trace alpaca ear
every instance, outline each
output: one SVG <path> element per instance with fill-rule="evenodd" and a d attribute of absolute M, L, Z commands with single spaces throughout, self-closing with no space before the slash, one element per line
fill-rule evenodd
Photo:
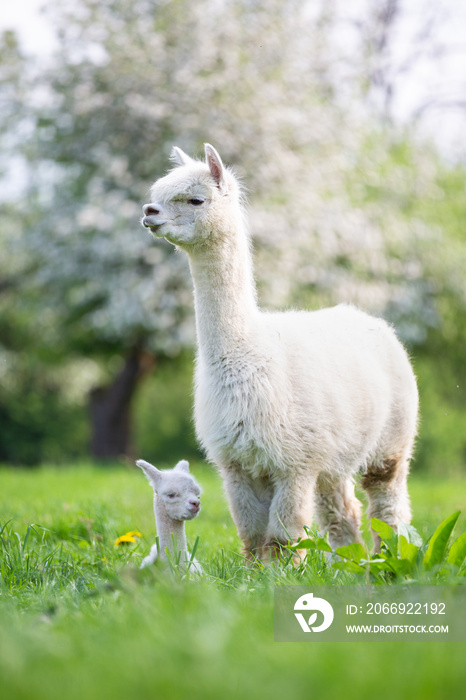
<path fill-rule="evenodd" d="M 149 463 L 143 460 L 136 461 L 136 465 L 142 469 L 145 475 L 151 484 L 155 487 L 159 482 L 162 475 L 161 471 Z"/>
<path fill-rule="evenodd" d="M 183 151 L 179 147 L 173 146 L 170 156 L 171 160 L 178 166 L 188 165 L 193 163 L 193 159 L 192 159 Z"/>
<path fill-rule="evenodd" d="M 218 153 L 214 147 L 206 143 L 204 145 L 205 149 L 206 163 L 214 180 L 221 191 L 226 190 L 225 175 L 225 169 Z"/>
<path fill-rule="evenodd" d="M 180 460 L 174 468 L 176 470 L 183 471 L 189 473 L 189 463 L 185 460 Z"/>

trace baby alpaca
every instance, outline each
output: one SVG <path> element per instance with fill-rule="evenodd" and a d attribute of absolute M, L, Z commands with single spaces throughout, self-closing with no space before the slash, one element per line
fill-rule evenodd
<path fill-rule="evenodd" d="M 205 162 L 195 161 L 176 147 L 171 155 L 177 166 L 152 186 L 150 203 L 144 205 L 142 223 L 156 237 L 162 237 L 187 253 L 193 278 L 198 346 L 196 369 L 195 417 L 197 434 L 210 460 L 218 466 L 223 478 L 229 505 L 248 556 L 266 558 L 284 543 L 305 536 L 305 526 L 311 525 L 314 514 L 334 548 L 359 540 L 360 504 L 354 493 L 354 476 L 363 472 L 362 485 L 369 497 L 369 516 L 378 518 L 395 527 L 410 520 L 407 474 L 417 426 L 418 395 L 415 378 L 407 354 L 389 324 L 348 305 L 314 311 L 263 312 L 257 304 L 249 236 L 238 181 L 211 145 L 205 144 Z"/>
<path fill-rule="evenodd" d="M 175 543 L 176 553 L 181 555 L 180 564 L 197 573 L 202 573 L 202 567 L 196 559 L 191 557 L 187 547 L 185 528 L 185 521 L 195 518 L 200 511 L 200 501 L 201 489 L 189 471 L 189 465 L 186 460 L 182 460 L 171 470 L 160 470 L 144 460 L 139 460 L 135 463 L 141 468 L 154 489 L 154 510 L 161 558 L 167 560 L 166 547 L 174 556 L 173 543 Z M 141 568 L 154 563 L 158 555 L 157 544 L 153 544 L 149 555 L 144 558 Z"/>

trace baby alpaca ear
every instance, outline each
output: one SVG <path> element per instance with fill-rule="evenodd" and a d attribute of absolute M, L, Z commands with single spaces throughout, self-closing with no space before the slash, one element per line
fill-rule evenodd
<path fill-rule="evenodd" d="M 170 156 L 171 160 L 178 166 L 188 165 L 193 163 L 193 159 L 192 159 L 183 151 L 179 147 L 173 146 Z"/>
<path fill-rule="evenodd" d="M 184 471 L 185 472 L 189 473 L 189 463 L 185 460 L 180 460 L 174 468 L 174 470 Z"/>
<path fill-rule="evenodd" d="M 225 175 L 225 169 L 218 153 L 214 147 L 206 143 L 204 145 L 205 149 L 206 163 L 214 180 L 219 188 L 222 192 L 226 190 Z"/>
<path fill-rule="evenodd" d="M 143 460 L 136 461 L 136 465 L 140 467 L 149 481 L 154 487 L 158 484 L 162 474 L 158 469 L 149 463 Z"/>

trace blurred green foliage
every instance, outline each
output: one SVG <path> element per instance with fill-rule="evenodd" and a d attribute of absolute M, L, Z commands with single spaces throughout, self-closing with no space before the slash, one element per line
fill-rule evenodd
<path fill-rule="evenodd" d="M 43 370 L 22 370 L 12 390 L 6 390 L 0 386 L 0 462 L 32 466 L 48 461 L 54 463 L 73 460 L 87 452 L 89 428 L 87 417 L 81 406 L 63 400 L 60 389 L 56 382 L 44 377 Z"/>
<path fill-rule="evenodd" d="M 151 374 L 140 388 L 134 405 L 134 447 L 137 451 L 137 456 L 155 462 L 162 467 L 172 467 L 179 459 L 198 460 L 202 457 L 197 447 L 192 413 L 193 373 L 193 356 L 189 353 L 185 353 L 175 360 L 166 361 Z"/>
<path fill-rule="evenodd" d="M 352 61 L 343 96 L 337 78 L 342 60 L 332 36 L 341 18 L 337 8 L 321 2 L 311 14 L 298 0 L 272 0 L 265 6 L 248 0 L 151 3 L 128 0 L 101 3 L 85 0 L 70 4 L 65 0 L 54 4 L 51 20 L 58 29 L 58 49 L 46 66 L 24 56 L 13 34 L 7 32 L 0 43 L 0 136 L 2 184 L 13 182 L 8 163 L 24 168 L 23 187 L 0 198 L 0 459 L 28 465 L 46 460 L 65 461 L 87 453 L 90 441 L 88 398 L 97 387 L 111 386 L 130 354 L 141 348 L 141 371 L 131 388 L 134 430 L 129 452 L 163 463 L 197 455 L 191 416 L 194 331 L 191 285 L 186 259 L 164 243 L 153 243 L 139 226 L 140 208 L 152 180 L 166 170 L 169 150 L 175 142 L 194 155 L 205 139 L 216 145 L 227 163 L 235 165 L 247 186 L 260 300 L 265 308 L 314 308 L 346 301 L 391 320 L 414 359 L 421 396 L 421 424 L 414 469 L 442 473 L 466 470 L 466 233 L 466 165 L 448 163 L 410 127 L 400 129 L 366 107 L 370 65 L 375 65 L 378 25 L 376 9 L 361 17 L 361 33 L 372 41 Z"/>
<path fill-rule="evenodd" d="M 455 367 L 448 358 L 438 358 L 417 359 L 414 364 L 420 392 L 421 418 L 413 468 L 417 472 L 424 469 L 437 474 L 464 474 L 466 470 L 466 411 L 464 378 L 460 379 Z"/>

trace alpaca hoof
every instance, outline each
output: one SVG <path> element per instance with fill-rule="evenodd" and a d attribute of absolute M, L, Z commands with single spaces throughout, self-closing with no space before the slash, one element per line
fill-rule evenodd
<path fill-rule="evenodd" d="M 262 549 L 261 547 L 257 547 L 251 548 L 247 546 L 243 546 L 242 554 L 248 566 L 253 567 L 260 563 L 261 559 L 261 555 Z"/>
<path fill-rule="evenodd" d="M 288 563 L 290 560 L 294 567 L 299 567 L 304 562 L 307 552 L 305 549 L 298 549 L 291 551 L 284 543 L 274 540 L 266 543 L 262 546 L 261 559 L 262 563 L 267 564 L 281 562 Z"/>
<path fill-rule="evenodd" d="M 291 562 L 295 567 L 299 567 L 300 565 L 304 563 L 308 550 L 304 549 L 297 549 L 293 551 L 293 556 L 292 554 Z"/>
<path fill-rule="evenodd" d="M 283 544 L 276 540 L 271 540 L 264 543 L 262 548 L 261 557 L 261 562 L 269 564 L 275 562 L 281 561 L 285 555 L 283 549 Z"/>

